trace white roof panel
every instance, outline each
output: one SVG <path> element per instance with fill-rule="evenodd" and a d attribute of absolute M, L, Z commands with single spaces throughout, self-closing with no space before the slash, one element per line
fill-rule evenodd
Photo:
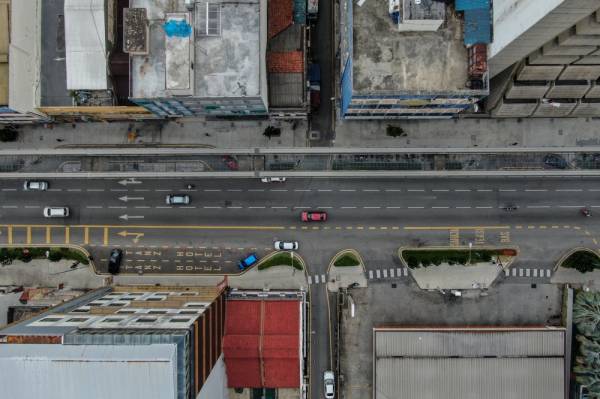
<path fill-rule="evenodd" d="M 17 399 L 43 398 L 48 399 L 104 399 L 108 398 L 153 399 L 176 398 L 176 346 L 169 344 L 140 345 L 134 346 L 94 345 L 10 344 L 0 345 L 0 385 L 2 389 L 2 397 Z"/>
<path fill-rule="evenodd" d="M 105 9 L 104 0 L 65 0 L 64 6 L 67 86 L 67 90 L 104 90 L 108 89 L 107 80 L 107 65 L 105 19 Z"/>

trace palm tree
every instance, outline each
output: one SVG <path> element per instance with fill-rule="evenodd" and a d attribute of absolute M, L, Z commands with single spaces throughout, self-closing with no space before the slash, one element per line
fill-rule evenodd
<path fill-rule="evenodd" d="M 600 292 L 581 292 L 576 297 L 573 308 L 573 320 L 579 332 L 589 338 L 600 342 Z"/>

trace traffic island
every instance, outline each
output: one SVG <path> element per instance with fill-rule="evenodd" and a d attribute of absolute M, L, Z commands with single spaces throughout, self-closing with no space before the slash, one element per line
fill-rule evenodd
<path fill-rule="evenodd" d="M 409 269 L 412 276 L 419 287 L 426 290 L 452 290 L 455 295 L 459 296 L 463 290 L 479 290 L 489 288 L 502 272 L 510 267 L 519 252 L 516 248 L 481 247 L 470 246 L 472 247 L 457 247 L 399 248 L 398 255 L 402 263 Z"/>
<path fill-rule="evenodd" d="M 568 251 L 560 258 L 555 266 L 553 275 L 551 279 L 551 283 L 564 284 L 570 284 L 583 285 L 590 288 L 600 289 L 600 257 L 596 251 L 585 247 L 577 247 Z"/>
<path fill-rule="evenodd" d="M 336 292 L 341 288 L 356 287 L 367 287 L 367 280 L 365 274 L 365 269 L 363 260 L 359 253 L 353 249 L 346 249 L 337 253 L 331 260 L 327 270 L 328 278 L 327 286 L 329 291 Z"/>
<path fill-rule="evenodd" d="M 307 289 L 308 285 L 308 281 L 306 275 L 306 263 L 296 252 L 292 252 L 274 251 L 264 257 L 254 266 L 237 275 L 227 277 L 231 288 L 246 289 Z"/>
<path fill-rule="evenodd" d="M 290 266 L 297 270 L 304 270 L 304 262 L 296 253 L 279 251 L 278 252 L 274 252 L 268 255 L 264 258 L 260 260 L 257 266 L 258 270 L 264 270 L 276 266 Z"/>

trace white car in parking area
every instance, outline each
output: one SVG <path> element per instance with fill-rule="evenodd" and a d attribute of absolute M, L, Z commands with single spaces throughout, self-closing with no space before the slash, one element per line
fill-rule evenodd
<path fill-rule="evenodd" d="M 264 183 L 278 182 L 282 183 L 286 181 L 286 178 L 284 177 L 264 177 L 260 180 Z"/>
<path fill-rule="evenodd" d="M 279 250 L 297 250 L 299 246 L 297 241 L 275 241 L 274 244 L 274 249 Z"/>
<path fill-rule="evenodd" d="M 324 382 L 324 395 L 326 399 L 333 399 L 335 395 L 335 384 L 334 375 L 333 371 L 325 371 L 323 376 Z"/>

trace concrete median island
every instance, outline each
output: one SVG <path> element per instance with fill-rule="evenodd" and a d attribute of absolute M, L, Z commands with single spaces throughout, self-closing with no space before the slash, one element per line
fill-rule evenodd
<path fill-rule="evenodd" d="M 75 261 L 85 265 L 89 265 L 89 259 L 87 254 L 74 248 L 64 247 L 4 247 L 0 249 L 0 261 L 4 264 L 11 263 L 12 261 L 17 260 L 24 262 L 28 262 L 34 259 L 47 259 L 52 262 L 57 262 L 62 259 Z"/>
<path fill-rule="evenodd" d="M 264 270 L 274 266 L 291 266 L 298 270 L 304 270 L 304 264 L 301 258 L 295 254 L 293 257 L 291 252 L 274 252 L 274 253 L 260 261 L 257 267 L 258 270 Z"/>
<path fill-rule="evenodd" d="M 429 248 L 399 248 L 398 253 L 401 262 L 409 268 L 412 276 L 421 289 L 434 290 L 450 289 L 455 290 L 484 289 L 489 288 L 503 270 L 507 269 L 519 253 L 514 248 L 472 247 L 459 247 L 455 248 L 441 247 L 431 247 Z"/>
<path fill-rule="evenodd" d="M 570 284 L 581 284 L 597 290 L 600 286 L 600 257 L 597 252 L 591 249 L 583 247 L 578 247 L 570 250 L 563 255 L 559 260 L 555 268 L 555 272 L 552 277 L 551 282 L 559 284 L 569 283 Z"/>

